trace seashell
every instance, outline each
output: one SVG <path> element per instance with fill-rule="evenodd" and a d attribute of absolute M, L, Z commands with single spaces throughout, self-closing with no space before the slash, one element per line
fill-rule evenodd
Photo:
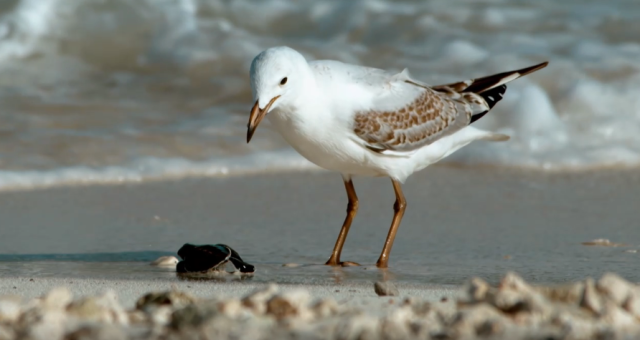
<path fill-rule="evenodd" d="M 174 267 L 178 264 L 179 260 L 176 257 L 172 256 L 162 256 L 150 263 L 150 265 L 160 267 Z"/>

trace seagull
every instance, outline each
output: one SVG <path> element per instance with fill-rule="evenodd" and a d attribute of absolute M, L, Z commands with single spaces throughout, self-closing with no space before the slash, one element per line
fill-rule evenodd
<path fill-rule="evenodd" d="M 250 81 L 254 103 L 248 120 L 247 141 L 249 143 L 257 127 L 265 116 L 288 143 L 306 159 L 322 168 L 341 173 L 348 198 L 347 214 L 327 265 L 337 266 L 358 265 L 357 263 L 340 260 L 342 249 L 359 204 L 352 180 L 353 176 L 390 177 L 395 193 L 394 216 L 380 256 L 376 263 L 377 268 L 387 268 L 392 247 L 407 204 L 401 186 L 409 176 L 442 159 L 473 141 L 506 141 L 510 136 L 475 128 L 470 125 L 486 114 L 503 98 L 507 83 L 545 67 L 548 61 L 522 69 L 444 85 L 432 86 L 411 77 L 407 69 L 399 73 L 331 60 L 307 61 L 301 53 L 285 45 L 264 50 L 253 59 L 250 69 Z"/>

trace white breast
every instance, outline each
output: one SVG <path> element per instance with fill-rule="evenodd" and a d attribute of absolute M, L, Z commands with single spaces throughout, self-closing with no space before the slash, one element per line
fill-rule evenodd
<path fill-rule="evenodd" d="M 323 115 L 290 115 L 281 110 L 275 110 L 268 115 L 269 120 L 286 141 L 301 155 L 313 163 L 325 169 L 347 174 L 371 176 L 384 175 L 376 170 L 367 160 L 367 150 L 353 142 L 351 138 L 346 137 L 350 133 L 342 123 Z"/>

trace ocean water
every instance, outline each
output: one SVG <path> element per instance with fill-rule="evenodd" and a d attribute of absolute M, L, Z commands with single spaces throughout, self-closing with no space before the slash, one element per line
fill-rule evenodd
<path fill-rule="evenodd" d="M 136 181 L 158 178 L 317 169 L 298 155 L 266 124 L 260 127 L 250 145 L 245 143 L 246 123 L 251 105 L 248 71 L 252 58 L 265 48 L 283 44 L 297 49 L 310 59 L 333 59 L 399 71 L 406 67 L 417 78 L 434 85 L 513 69 L 548 60 L 550 67 L 510 84 L 505 99 L 476 125 L 512 135 L 509 143 L 475 143 L 443 161 L 518 167 L 548 171 L 640 166 L 640 2 L 634 0 L 528 1 L 486 0 L 391 1 L 379 0 L 341 1 L 227 0 L 7 0 L 0 3 L 0 183 L 0 190 L 67 184 Z"/>

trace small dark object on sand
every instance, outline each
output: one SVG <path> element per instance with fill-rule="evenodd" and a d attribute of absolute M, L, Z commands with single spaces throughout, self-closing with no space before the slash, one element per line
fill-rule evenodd
<path fill-rule="evenodd" d="M 374 290 L 378 296 L 398 296 L 399 292 L 396 286 L 392 283 L 388 281 L 379 281 L 374 284 Z"/>
<path fill-rule="evenodd" d="M 177 265 L 177 272 L 182 273 L 191 273 L 215 271 L 222 269 L 227 262 L 231 262 L 236 269 L 243 273 L 252 273 L 256 270 L 254 266 L 243 261 L 237 252 L 230 247 L 224 244 L 208 245 L 201 245 L 199 246 L 186 243 L 178 250 L 178 255 L 183 259 Z"/>

